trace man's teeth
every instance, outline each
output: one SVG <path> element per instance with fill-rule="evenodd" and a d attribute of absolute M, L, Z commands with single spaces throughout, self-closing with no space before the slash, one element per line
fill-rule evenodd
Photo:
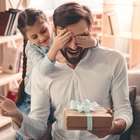
<path fill-rule="evenodd" d="M 68 53 L 74 54 L 78 52 L 79 51 L 68 51 Z"/>

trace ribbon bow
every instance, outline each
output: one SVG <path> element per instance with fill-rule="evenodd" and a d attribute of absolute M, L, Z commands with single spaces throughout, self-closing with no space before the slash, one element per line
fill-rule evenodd
<path fill-rule="evenodd" d="M 91 102 L 87 99 L 85 99 L 80 105 L 80 102 L 73 100 L 70 101 L 70 109 L 73 109 L 78 111 L 79 112 L 84 112 L 87 117 L 87 130 L 92 130 L 92 126 L 93 122 L 92 121 L 92 117 L 90 113 L 90 111 L 95 111 L 100 108 L 99 104 L 98 104 L 95 102 Z"/>

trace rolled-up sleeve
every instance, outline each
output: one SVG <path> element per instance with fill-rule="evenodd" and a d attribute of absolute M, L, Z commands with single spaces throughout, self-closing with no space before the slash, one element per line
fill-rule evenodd
<path fill-rule="evenodd" d="M 125 120 L 126 124 L 126 130 L 131 126 L 133 119 L 132 110 L 129 99 L 129 93 L 128 82 L 128 78 L 127 67 L 125 59 L 120 53 L 116 54 L 119 55 L 117 60 L 113 60 L 109 61 L 111 62 L 111 65 L 115 65 L 117 66 L 112 68 L 115 68 L 111 70 L 111 72 L 113 76 L 112 82 L 112 86 L 111 93 L 113 102 L 114 114 L 114 119 L 116 119 L 121 118 Z M 111 59 L 111 57 L 109 58 Z"/>
<path fill-rule="evenodd" d="M 24 135 L 31 138 L 36 139 L 40 137 L 44 134 L 47 129 L 47 123 L 48 117 L 50 113 L 50 98 L 45 89 L 44 85 L 42 85 L 41 79 L 43 78 L 42 75 L 38 74 L 40 73 L 34 69 L 32 75 L 31 79 L 32 83 L 31 94 L 32 94 L 31 99 L 31 111 L 29 115 L 30 116 L 27 116 L 23 114 L 23 121 L 21 126 L 22 127 L 18 129 L 18 127 L 14 125 L 15 130 Z"/>

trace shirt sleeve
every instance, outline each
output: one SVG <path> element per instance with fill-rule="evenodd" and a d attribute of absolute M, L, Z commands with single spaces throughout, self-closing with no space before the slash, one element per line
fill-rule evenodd
<path fill-rule="evenodd" d="M 39 72 L 34 69 L 33 68 L 33 72 L 31 78 L 33 77 L 32 82 L 32 87 L 31 92 L 33 92 L 31 99 L 31 111 L 29 115 L 30 116 L 27 116 L 23 114 L 23 121 L 21 127 L 22 128 L 18 128 L 14 123 L 14 129 L 23 135 L 31 138 L 36 139 L 40 138 L 45 132 L 47 129 L 47 125 L 48 117 L 50 113 L 50 97 L 47 93 L 47 90 L 45 91 L 44 92 L 45 88 L 42 89 L 42 82 L 40 82 L 40 78 L 43 79 L 43 75 L 39 74 Z"/>
<path fill-rule="evenodd" d="M 121 53 L 117 52 L 119 53 L 113 54 L 115 56 L 110 56 L 110 70 L 113 77 L 112 81 L 111 92 L 112 99 L 113 103 L 114 115 L 114 119 L 116 119 L 121 118 L 125 120 L 126 124 L 126 131 L 131 125 L 133 120 L 131 104 L 130 105 L 129 96 L 128 79 L 128 74 L 127 65 L 124 57 Z"/>
<path fill-rule="evenodd" d="M 43 52 L 43 49 L 41 50 L 42 49 L 34 45 L 29 42 L 28 43 L 26 47 L 25 52 L 27 57 L 27 61 L 28 59 L 31 63 L 32 61 L 33 66 L 37 68 L 38 71 L 44 75 L 46 75 L 52 72 L 53 71 L 53 67 L 55 62 L 51 62 L 49 58 L 48 57 L 47 53 Z"/>

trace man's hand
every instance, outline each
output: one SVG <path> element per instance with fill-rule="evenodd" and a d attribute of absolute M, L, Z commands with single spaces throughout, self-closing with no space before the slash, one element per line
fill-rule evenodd
<path fill-rule="evenodd" d="M 12 117 L 16 117 L 17 113 L 17 108 L 14 102 L 11 100 L 0 94 L 0 107 L 2 110 L 2 114 L 3 116 Z"/>
<path fill-rule="evenodd" d="M 19 112 L 17 106 L 16 108 L 16 104 L 11 100 L 0 94 L 0 108 L 3 116 L 11 117 L 14 122 L 20 127 L 23 120 L 23 118 L 22 113 Z"/>
<path fill-rule="evenodd" d="M 121 119 L 117 119 L 112 121 L 112 125 L 110 129 L 110 131 L 88 131 L 91 133 L 95 135 L 100 138 L 102 138 L 108 135 L 113 134 L 111 135 L 116 135 L 121 133 L 125 130 L 126 126 L 126 122 L 122 119 L 120 118 Z M 113 113 L 111 109 L 107 109 L 107 112 L 111 114 L 113 117 Z"/>
<path fill-rule="evenodd" d="M 125 130 L 126 126 L 126 122 L 122 119 L 117 119 L 112 122 L 112 126 L 110 132 L 110 134 L 119 134 L 123 132 Z"/>

